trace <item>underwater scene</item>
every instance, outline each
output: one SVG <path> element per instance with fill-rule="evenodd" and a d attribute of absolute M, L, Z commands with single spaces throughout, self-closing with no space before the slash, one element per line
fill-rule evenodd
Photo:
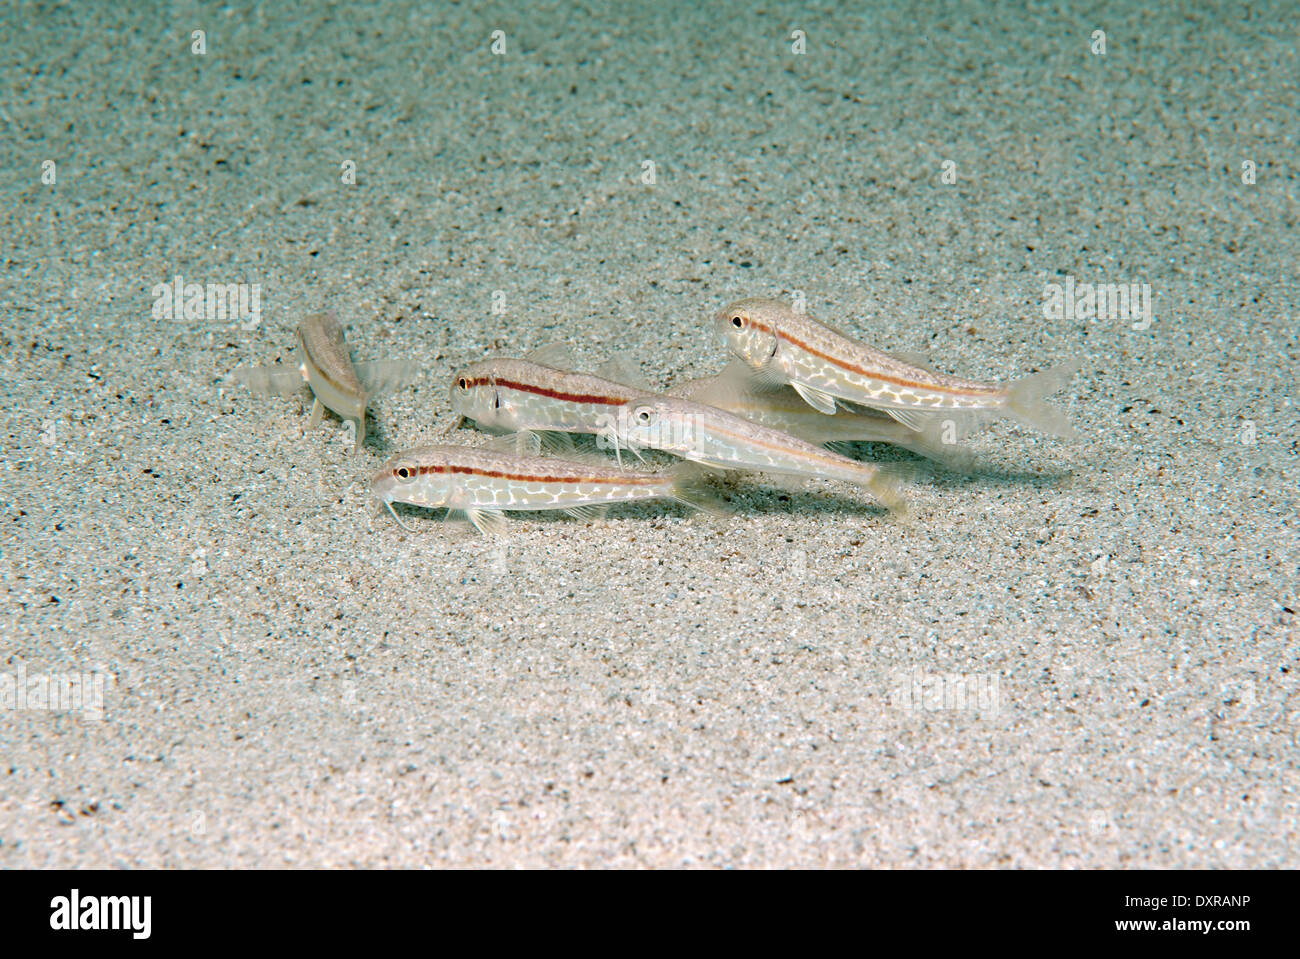
<path fill-rule="evenodd" d="M 12 3 L 0 16 L 0 378 L 4 387 L 0 559 L 0 868 L 527 867 L 664 868 L 1283 868 L 1297 865 L 1297 722 L 1299 113 L 1295 4 L 841 3 Z"/>

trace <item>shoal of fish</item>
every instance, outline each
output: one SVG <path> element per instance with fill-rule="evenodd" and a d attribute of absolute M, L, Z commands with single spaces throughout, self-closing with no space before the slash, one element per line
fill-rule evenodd
<path fill-rule="evenodd" d="M 451 377 L 450 402 L 456 418 L 443 436 L 467 421 L 496 437 L 483 447 L 435 443 L 393 454 L 371 478 L 372 493 L 405 529 L 394 503 L 463 514 L 482 534 L 502 532 L 509 512 L 558 511 L 580 518 L 598 518 L 611 505 L 657 499 L 720 512 L 720 499 L 711 488 L 709 473 L 731 471 L 841 480 L 864 488 L 891 513 L 905 509 L 903 490 L 914 472 L 905 464 L 872 464 L 844 455 L 842 443 L 892 443 L 955 471 L 970 471 L 974 461 L 961 441 L 996 418 L 1002 418 L 1068 440 L 1075 434 L 1065 416 L 1047 402 L 1081 366 L 1076 360 L 1006 384 L 986 383 L 937 371 L 915 356 L 881 352 L 775 298 L 750 298 L 733 303 L 713 316 L 713 326 L 732 359 L 720 373 L 656 391 L 615 360 L 593 373 L 575 372 L 567 347 L 550 345 L 521 358 L 496 357 L 472 364 Z M 305 387 L 311 391 L 313 428 L 328 409 L 352 426 L 357 451 L 365 441 L 367 408 L 375 398 L 414 379 L 421 371 L 414 361 L 354 362 L 337 316 L 322 312 L 305 317 L 295 334 L 298 365 L 240 367 L 234 379 L 259 395 L 291 395 Z M 668 469 L 646 469 L 645 450 L 659 450 L 683 462 Z"/>

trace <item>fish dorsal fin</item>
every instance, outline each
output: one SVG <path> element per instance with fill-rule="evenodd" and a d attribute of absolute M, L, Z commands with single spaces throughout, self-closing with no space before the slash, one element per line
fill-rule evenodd
<path fill-rule="evenodd" d="M 238 367 L 233 373 L 233 378 L 250 391 L 261 396 L 291 396 L 307 384 L 299 367 L 257 366 Z"/>
<path fill-rule="evenodd" d="M 596 368 L 595 375 L 614 382 L 647 392 L 655 392 L 638 370 L 634 368 L 626 358 L 615 356 L 605 361 Z"/>
<path fill-rule="evenodd" d="M 368 396 L 372 398 L 397 389 L 415 379 L 420 374 L 420 364 L 411 358 L 410 360 L 385 360 L 354 363 L 354 370 Z"/>
<path fill-rule="evenodd" d="M 680 380 L 671 384 L 663 391 L 664 395 L 687 399 L 697 399 L 697 397 L 707 395 L 715 382 L 715 377 L 710 376 L 688 380 Z"/>
<path fill-rule="evenodd" d="M 798 383 L 791 383 L 791 385 L 808 404 L 824 414 L 833 415 L 836 411 L 836 399 L 831 395 L 813 387 Z"/>
<path fill-rule="evenodd" d="M 567 371 L 572 370 L 575 362 L 571 348 L 568 344 L 556 342 L 544 345 L 526 354 L 523 359 L 536 364 Z"/>
<path fill-rule="evenodd" d="M 930 372 L 937 372 L 927 354 L 917 351 L 902 350 L 888 353 L 889 356 L 909 366 Z"/>
<path fill-rule="evenodd" d="M 731 365 L 715 376 L 683 383 L 667 392 L 688 400 L 732 412 L 745 409 L 763 402 L 763 396 L 771 397 L 777 393 L 773 388 L 757 382 L 747 374 L 748 368 L 743 364 Z"/>
<path fill-rule="evenodd" d="M 758 394 L 778 391 L 785 387 L 789 382 L 784 372 L 777 366 L 771 365 L 760 371 L 755 370 L 742 360 L 732 360 L 714 379 L 714 384 L 707 388 L 709 392 L 718 389 L 725 389 L 737 394 Z"/>
<path fill-rule="evenodd" d="M 526 430 L 495 436 L 488 440 L 484 448 L 495 452 L 515 455 L 534 456 L 540 455 L 542 444 L 541 439 L 537 433 Z"/>

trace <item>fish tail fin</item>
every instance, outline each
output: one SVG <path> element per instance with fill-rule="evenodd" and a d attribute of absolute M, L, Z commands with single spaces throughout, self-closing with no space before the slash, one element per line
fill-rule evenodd
<path fill-rule="evenodd" d="M 1059 391 L 1082 366 L 1082 361 L 1076 358 L 1068 362 L 1036 374 L 1014 381 L 1009 385 L 1006 407 L 1008 414 L 1024 424 L 1067 440 L 1077 435 L 1065 414 L 1047 402 L 1047 397 Z"/>
<path fill-rule="evenodd" d="M 693 510 L 718 518 L 728 515 L 731 511 L 722 498 L 710 485 L 708 471 L 699 465 L 692 463 L 683 463 L 669 473 L 671 482 L 669 496 L 672 500 Z"/>
<path fill-rule="evenodd" d="M 263 397 L 278 396 L 291 396 L 307 385 L 299 369 L 295 367 L 257 366 L 243 366 L 233 371 L 233 379 L 255 394 Z"/>
<path fill-rule="evenodd" d="M 370 399 L 374 398 L 397 390 L 418 378 L 423 369 L 417 360 L 382 360 L 354 363 L 354 371 Z"/>
<path fill-rule="evenodd" d="M 907 503 L 905 491 L 922 472 L 917 464 L 899 462 L 873 466 L 873 474 L 865 485 L 879 503 L 893 514 L 901 516 L 907 514 Z"/>

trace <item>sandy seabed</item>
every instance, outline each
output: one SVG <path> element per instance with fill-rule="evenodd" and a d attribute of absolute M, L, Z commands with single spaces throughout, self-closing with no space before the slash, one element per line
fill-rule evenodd
<path fill-rule="evenodd" d="M 11 4 L 0 37 L 0 373 L 5 389 L 0 581 L 0 866 L 662 866 L 1279 867 L 1297 864 L 1297 165 L 1296 5 L 1219 9 L 894 6 L 667 4 L 438 5 L 397 2 L 373 6 L 137 4 Z M 587 369 L 617 354 L 657 385 L 718 369 L 724 357 L 706 320 L 730 299 L 801 291 L 811 312 L 886 350 L 925 351 L 941 369 L 1001 381 L 1081 356 L 1085 368 L 1056 399 L 1081 431 L 1072 445 L 999 423 L 975 441 L 982 470 L 918 482 L 907 521 L 892 521 L 851 486 L 733 484 L 730 519 L 695 518 L 675 507 L 629 507 L 601 523 L 525 519 L 489 540 L 410 511 L 411 534 L 374 509 L 367 477 L 388 454 L 429 440 L 449 422 L 449 377 L 467 361 L 567 341 Z M 310 432 L 303 402 L 250 397 L 229 379 L 238 365 L 290 359 L 296 323 L 319 308 L 343 316 L 356 357 L 418 357 L 424 377 L 375 404 L 367 446 L 355 456 L 337 418 Z M 154 288 L 183 282 L 257 285 L 261 320 L 154 315 Z M 1052 283 L 1149 285 L 1151 320 L 1043 314 Z M 40 689 L 86 672 L 103 708 L 54 708 Z"/>

